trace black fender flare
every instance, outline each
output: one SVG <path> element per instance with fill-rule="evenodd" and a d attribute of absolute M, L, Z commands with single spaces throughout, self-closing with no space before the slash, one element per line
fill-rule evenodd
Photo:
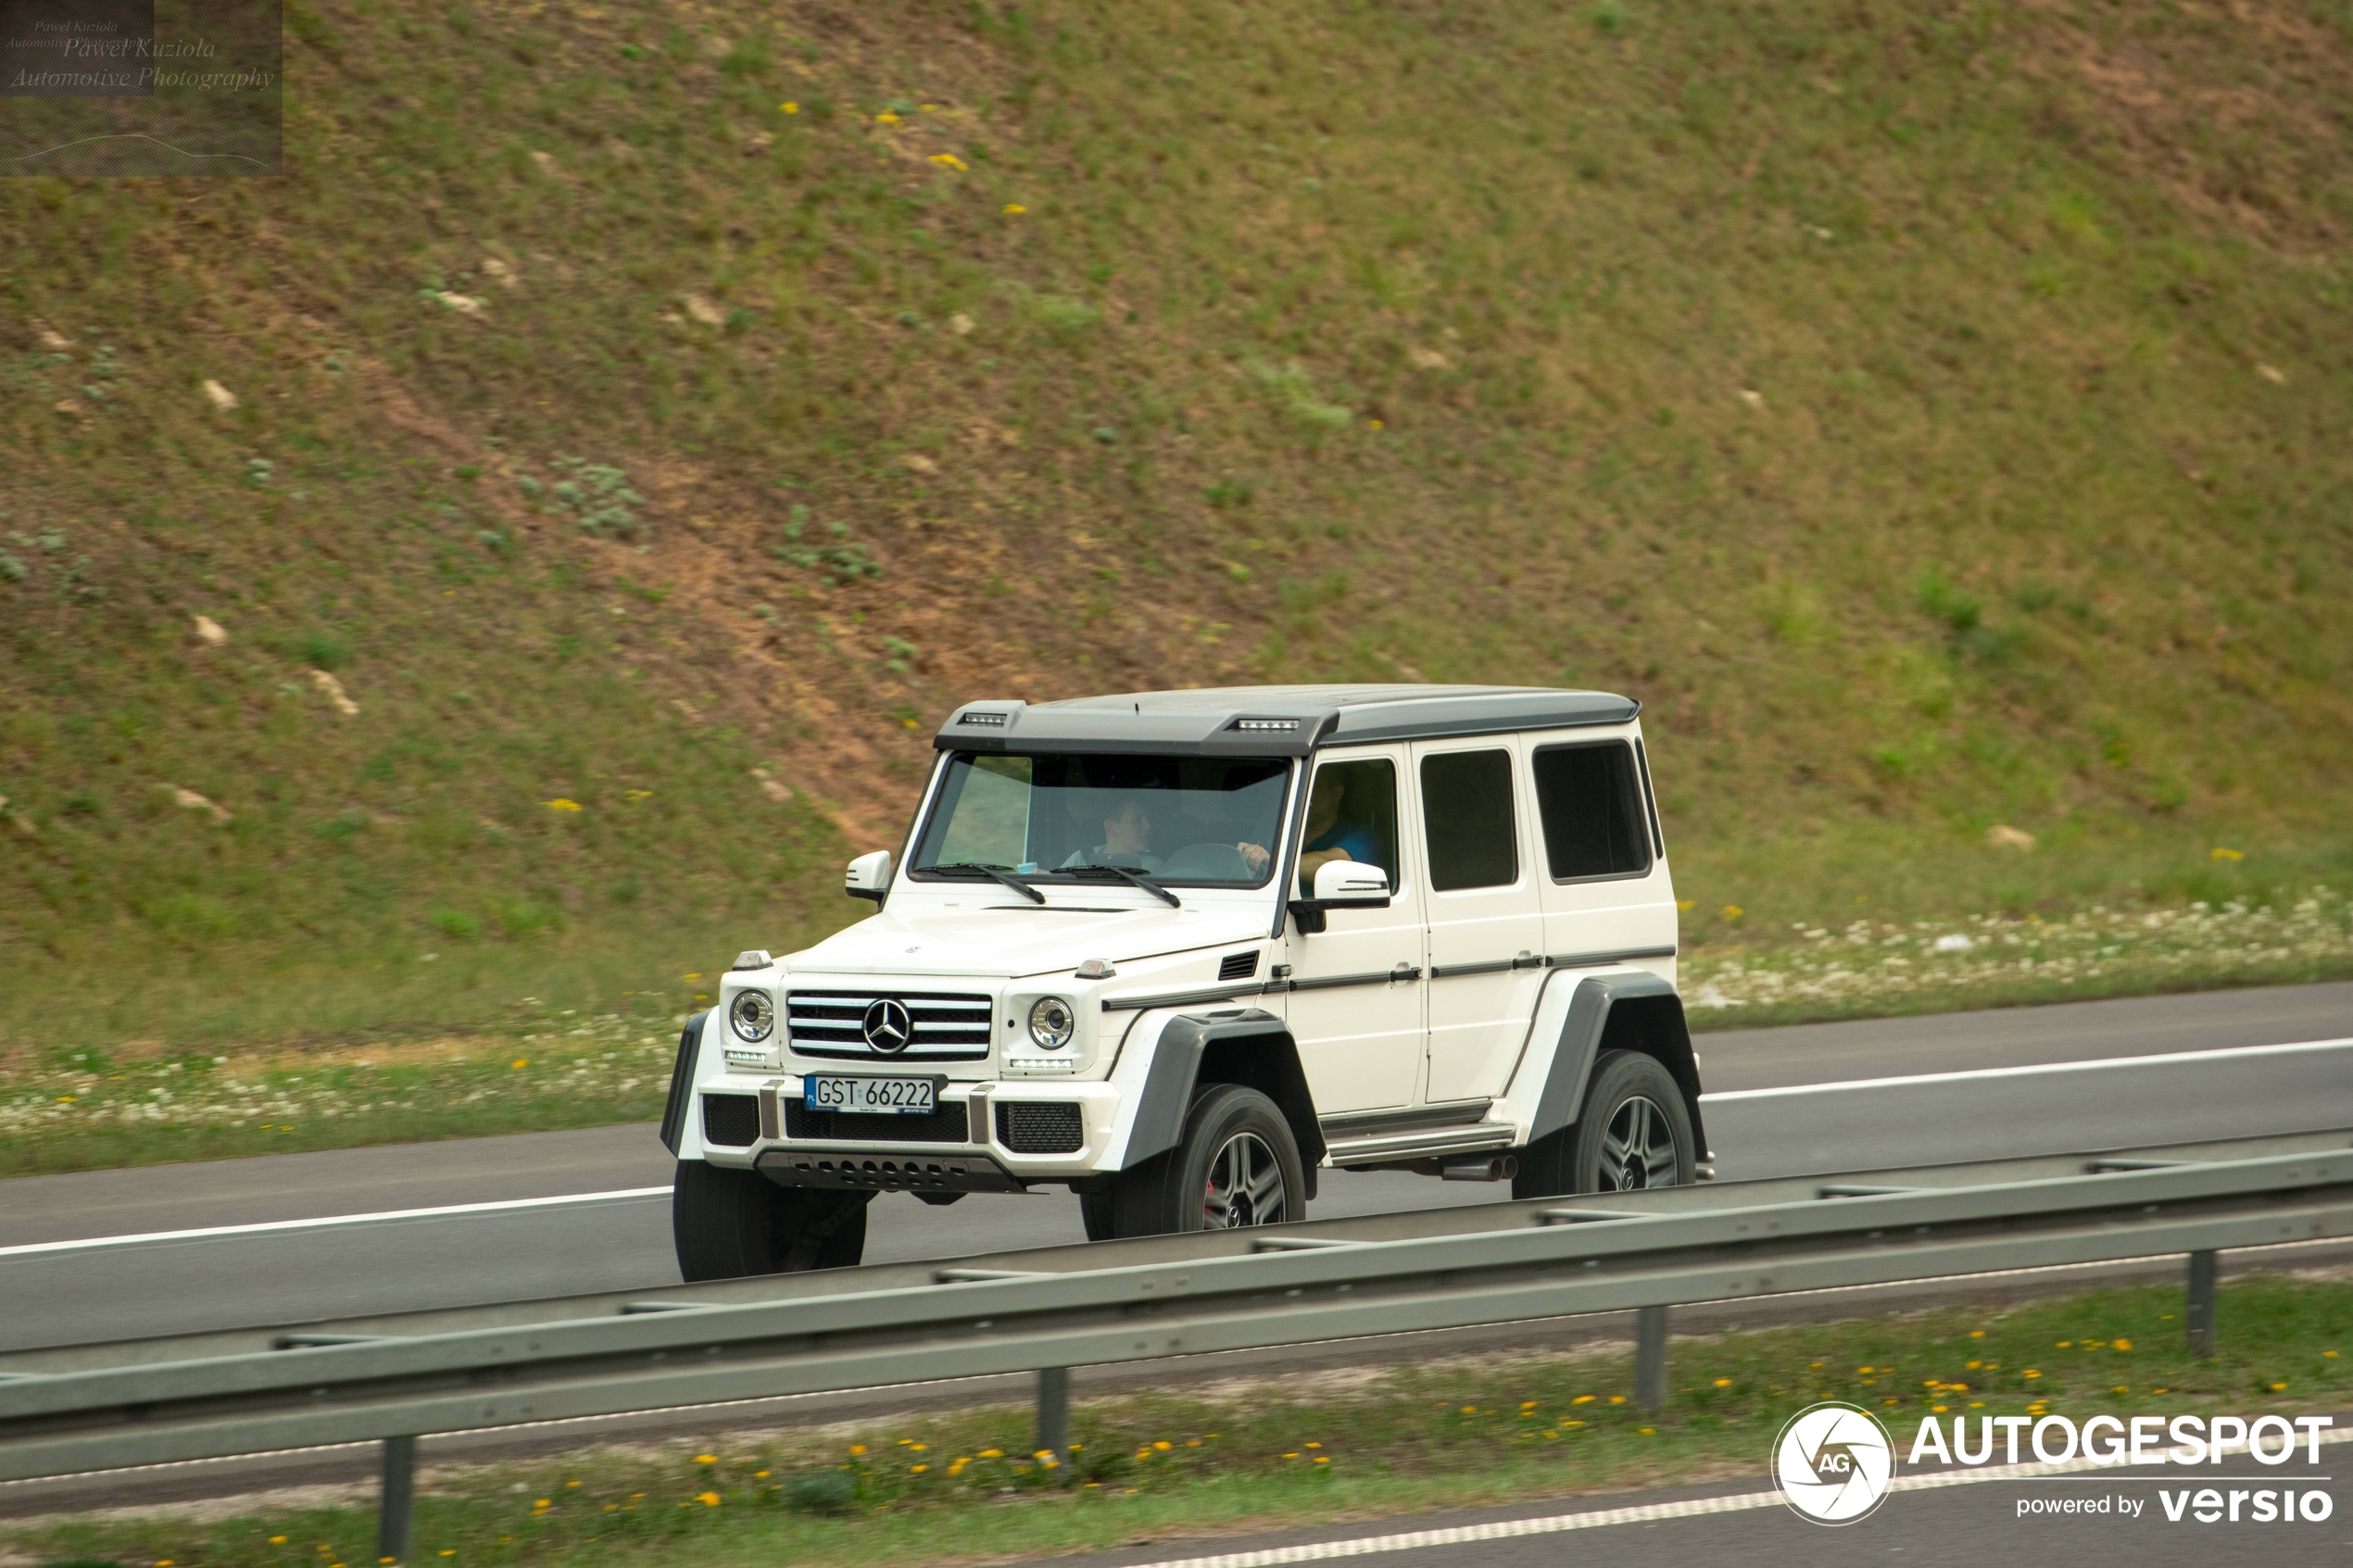
<path fill-rule="evenodd" d="M 1702 1122 L 1697 1065 L 1680 997 L 1671 982 L 1647 972 L 1588 976 L 1578 983 L 1529 1132 L 1530 1144 L 1577 1121 L 1593 1066 L 1604 1047 L 1641 1050 L 1659 1060 L 1682 1091 L 1701 1160 L 1711 1158 Z"/>
<path fill-rule="evenodd" d="M 709 1014 L 708 1010 L 688 1017 L 682 1030 L 666 1103 L 660 1129 L 661 1143 L 675 1157 L 680 1147 L 685 1119 L 690 1107 L 700 1050 L 703 1024 Z"/>
<path fill-rule="evenodd" d="M 1208 1015 L 1179 1015 L 1162 1029 L 1138 1102 L 1121 1169 L 1134 1168 L 1177 1147 L 1199 1084 L 1231 1083 L 1256 1089 L 1277 1104 L 1290 1127 L 1304 1167 L 1310 1200 L 1315 1196 L 1316 1171 L 1327 1151 L 1295 1044 L 1282 1019 L 1258 1009 Z"/>

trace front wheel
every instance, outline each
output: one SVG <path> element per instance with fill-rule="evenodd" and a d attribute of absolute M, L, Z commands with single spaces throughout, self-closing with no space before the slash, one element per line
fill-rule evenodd
<path fill-rule="evenodd" d="M 872 1193 L 781 1187 L 757 1173 L 715 1166 L 701 1160 L 680 1160 L 673 1182 L 673 1239 L 681 1275 L 687 1283 L 824 1268 L 852 1267 L 861 1262 Z"/>
<path fill-rule="evenodd" d="M 1192 1102 L 1179 1145 L 1120 1175 L 1110 1198 L 1111 1232 L 1122 1237 L 1279 1223 L 1305 1218 L 1303 1165 L 1289 1123 L 1271 1099 L 1255 1090 L 1231 1084 L 1204 1085 Z"/>
<path fill-rule="evenodd" d="M 1613 1050 L 1603 1053 L 1594 1064 L 1578 1122 L 1535 1140 L 1521 1152 L 1512 1188 L 1515 1198 L 1546 1198 L 1685 1185 L 1694 1180 L 1696 1155 L 1689 1111 L 1679 1085 L 1657 1059 L 1637 1051 Z"/>

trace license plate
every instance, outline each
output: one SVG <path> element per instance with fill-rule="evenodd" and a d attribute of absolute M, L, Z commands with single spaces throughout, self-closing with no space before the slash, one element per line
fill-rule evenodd
<path fill-rule="evenodd" d="M 837 1111 L 866 1114 L 882 1113 L 931 1114 L 937 1108 L 937 1079 L 861 1076 L 811 1075 L 804 1077 L 804 1104 L 812 1111 Z"/>

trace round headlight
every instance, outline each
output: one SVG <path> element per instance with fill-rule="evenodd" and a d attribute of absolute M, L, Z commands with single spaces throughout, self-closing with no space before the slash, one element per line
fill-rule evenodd
<path fill-rule="evenodd" d="M 773 1031 L 774 1021 L 774 1006 L 769 995 L 761 990 L 744 990 L 736 996 L 729 1009 L 731 1026 L 739 1037 L 749 1042 L 759 1042 L 767 1039 Z"/>
<path fill-rule="evenodd" d="M 1075 1032 L 1076 1017 L 1071 1006 L 1063 998 L 1050 997 L 1041 998 L 1033 1005 L 1028 1016 L 1028 1034 L 1034 1044 L 1045 1050 L 1059 1050 L 1070 1043 Z"/>

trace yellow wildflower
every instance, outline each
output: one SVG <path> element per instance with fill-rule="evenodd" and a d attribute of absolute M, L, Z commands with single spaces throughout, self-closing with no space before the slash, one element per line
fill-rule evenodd
<path fill-rule="evenodd" d="M 787 101 L 780 105 L 781 111 L 788 115 L 797 115 L 799 111 L 799 107 L 797 102 Z"/>
<path fill-rule="evenodd" d="M 1018 215 L 1025 214 L 1027 210 L 1026 207 L 1019 204 L 1008 204 L 1001 208 L 1003 214 L 1012 215 Z"/>
<path fill-rule="evenodd" d="M 707 1490 L 697 1495 L 695 1499 L 710 1507 L 719 1506 L 722 1500 L 721 1496 L 716 1491 Z"/>
<path fill-rule="evenodd" d="M 578 812 L 584 809 L 580 803 L 566 797 L 556 797 L 544 803 L 550 809 L 569 812 Z"/>

